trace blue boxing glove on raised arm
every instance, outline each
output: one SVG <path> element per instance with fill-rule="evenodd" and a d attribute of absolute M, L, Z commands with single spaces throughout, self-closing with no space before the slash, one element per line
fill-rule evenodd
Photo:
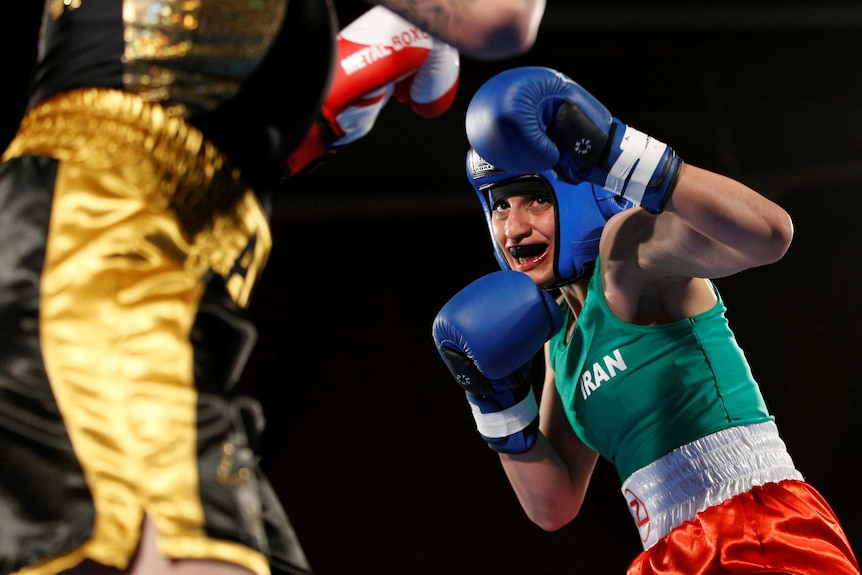
<path fill-rule="evenodd" d="M 548 68 L 531 66 L 507 70 L 493 77 L 480 87 L 469 104 L 466 117 L 467 137 L 472 147 L 486 160 L 508 172 L 535 173 L 554 168 L 572 183 L 587 181 L 602 187 L 654 213 L 662 212 L 676 183 L 683 162 L 672 148 L 613 117 L 605 106 L 587 91 L 564 74 Z"/>
<path fill-rule="evenodd" d="M 538 433 L 538 407 L 528 376 L 533 357 L 562 325 L 562 313 L 552 296 L 539 288 L 526 274 L 513 271 L 499 271 L 479 278 L 460 291 L 440 310 L 433 324 L 432 333 L 438 352 L 459 385 L 465 390 L 479 433 L 493 450 L 508 453 L 524 453 L 533 447 Z"/>

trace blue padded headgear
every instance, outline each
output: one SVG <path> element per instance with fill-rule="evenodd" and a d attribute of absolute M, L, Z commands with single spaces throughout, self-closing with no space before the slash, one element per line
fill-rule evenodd
<path fill-rule="evenodd" d="M 572 283 L 592 269 L 599 252 L 599 241 L 605 224 L 610 217 L 633 206 L 630 202 L 601 187 L 585 182 L 570 184 L 560 179 L 554 170 L 548 170 L 535 174 L 522 174 L 505 172 L 486 161 L 471 148 L 467 154 L 466 169 L 467 175 L 481 202 L 490 234 L 495 256 L 501 268 L 505 270 L 510 269 L 502 249 L 493 237 L 492 214 L 494 201 L 490 191 L 500 186 L 521 183 L 537 183 L 545 188 L 551 196 L 555 206 L 556 247 L 553 265 L 557 281 L 553 287 Z"/>

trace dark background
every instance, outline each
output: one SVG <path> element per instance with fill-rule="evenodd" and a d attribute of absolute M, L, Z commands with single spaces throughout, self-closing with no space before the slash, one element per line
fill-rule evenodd
<path fill-rule="evenodd" d="M 443 118 L 424 121 L 394 101 L 386 107 L 371 134 L 342 151 L 278 202 L 273 223 L 275 249 L 251 308 L 260 325 L 260 339 L 239 389 L 262 399 L 268 418 L 262 460 L 319 575 L 408 575 L 622 573 L 640 546 L 614 471 L 601 463 L 580 518 L 557 533 L 545 533 L 525 519 L 494 455 L 476 435 L 466 402 L 438 357 L 429 334 L 437 310 L 467 282 L 496 269 L 480 208 L 464 175 L 464 111 L 474 90 L 494 73 L 516 65 L 544 65 L 564 71 L 602 100 L 617 117 L 673 145 L 685 161 L 738 178 L 784 206 L 794 218 L 797 237 L 781 262 L 717 281 L 729 308 L 729 318 L 799 469 L 835 508 L 858 554 L 862 548 L 862 504 L 855 470 L 862 443 L 859 332 L 862 251 L 856 214 L 862 174 L 862 74 L 862 11 L 851 3 L 722 2 L 680 3 L 569 2 L 550 0 L 535 49 L 523 57 L 492 63 L 463 58 L 459 98 Z M 25 76 L 29 49 L 3 53 L 5 109 L 15 111 L 20 104 L 15 88 Z M 4 124 L 5 144 L 16 120 Z"/>

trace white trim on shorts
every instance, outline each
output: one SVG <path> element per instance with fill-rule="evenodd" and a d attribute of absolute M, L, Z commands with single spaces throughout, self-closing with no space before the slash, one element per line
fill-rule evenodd
<path fill-rule="evenodd" d="M 651 464 L 633 473 L 623 484 L 621 489 L 640 534 L 644 550 L 648 549 L 675 528 L 707 508 L 725 501 L 756 486 L 789 479 L 802 480 L 804 476 L 796 469 L 773 420 L 761 423 L 733 427 L 718 431 L 674 450 Z"/>

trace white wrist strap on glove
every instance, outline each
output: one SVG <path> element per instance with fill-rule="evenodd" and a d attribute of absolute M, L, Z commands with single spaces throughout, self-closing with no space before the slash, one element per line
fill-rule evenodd
<path fill-rule="evenodd" d="M 477 405 L 470 403 L 473 416 L 477 426 L 477 430 L 482 436 L 495 439 L 507 437 L 523 430 L 533 422 L 538 415 L 538 406 L 532 387 L 525 398 L 517 404 L 502 411 L 490 413 L 482 413 Z"/>
<path fill-rule="evenodd" d="M 613 164 L 608 174 L 604 187 L 638 205 L 642 203 L 645 192 L 667 148 L 666 144 L 627 125 L 625 133 L 620 143 L 621 154 Z"/>

